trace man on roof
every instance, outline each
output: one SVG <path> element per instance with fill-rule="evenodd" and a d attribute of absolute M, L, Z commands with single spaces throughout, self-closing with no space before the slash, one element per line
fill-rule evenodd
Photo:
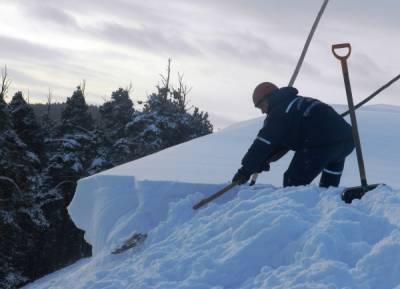
<path fill-rule="evenodd" d="M 271 82 L 263 82 L 256 87 L 253 93 L 253 101 L 256 108 L 260 109 L 262 113 L 267 114 L 263 127 L 258 133 L 254 141 L 241 161 L 242 166 L 233 177 L 232 181 L 241 184 L 246 183 L 252 174 L 259 173 L 264 170 L 269 171 L 269 161 L 275 161 L 284 155 L 289 150 L 293 150 L 295 153 L 291 162 L 283 177 L 283 186 L 297 186 L 309 184 L 322 172 L 319 184 L 321 187 L 338 186 L 340 181 L 346 157 L 353 151 L 354 145 L 351 126 L 330 106 L 316 99 L 298 95 L 298 90 L 292 87 L 285 87 L 279 88 Z"/>

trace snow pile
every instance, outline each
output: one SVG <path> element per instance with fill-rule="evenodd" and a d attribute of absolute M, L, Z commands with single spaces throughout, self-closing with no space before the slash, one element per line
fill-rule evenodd
<path fill-rule="evenodd" d="M 80 182 L 78 189 L 69 209 L 70 213 L 78 227 L 85 228 L 85 238 L 93 247 L 93 255 L 107 254 L 129 237 L 134 232 L 145 233 L 157 226 L 168 217 L 169 205 L 191 194 L 198 192 L 208 195 L 219 189 L 221 185 L 194 184 L 159 181 L 135 181 L 134 177 L 120 176 L 97 176 L 85 182 Z M 224 202 L 233 196 L 237 190 L 233 190 L 217 202 Z"/>
<path fill-rule="evenodd" d="M 385 186 L 379 187 L 351 205 L 344 204 L 339 197 L 340 189 L 323 189 L 313 186 L 280 189 L 275 187 L 258 185 L 254 188 L 244 186 L 232 200 L 221 203 L 214 203 L 203 209 L 194 212 L 191 207 L 202 195 L 198 193 L 188 195 L 171 203 L 167 212 L 154 228 L 149 231 L 147 240 L 139 247 L 118 255 L 101 254 L 93 258 L 83 260 L 72 266 L 48 276 L 26 287 L 31 289 L 48 288 L 199 288 L 352 288 L 373 289 L 400 288 L 400 263 L 400 192 Z M 148 221 L 143 210 L 136 213 L 136 221 Z"/>
<path fill-rule="evenodd" d="M 385 183 L 391 186 L 381 186 L 370 192 L 361 200 L 349 205 L 340 200 L 341 189 L 320 189 L 314 185 L 281 189 L 282 175 L 290 160 L 290 155 L 271 166 L 271 172 L 262 174 L 256 187 L 243 186 L 231 191 L 204 209 L 193 211 L 192 206 L 199 200 L 224 186 L 240 165 L 240 161 L 262 124 L 263 118 L 242 122 L 210 135 L 170 148 L 79 181 L 75 196 L 69 207 L 69 212 L 76 225 L 86 231 L 85 237 L 93 246 L 94 258 L 87 259 L 38 281 L 27 288 L 238 288 L 393 288 L 400 289 L 400 230 L 400 189 L 399 168 L 400 127 L 392 124 L 400 122 L 400 109 L 376 106 L 361 111 L 357 114 L 367 173 L 369 183 Z M 135 232 L 149 235 L 139 248 L 114 256 L 109 253 Z M 347 160 L 342 181 L 342 186 L 354 186 L 360 184 L 355 152 Z"/>

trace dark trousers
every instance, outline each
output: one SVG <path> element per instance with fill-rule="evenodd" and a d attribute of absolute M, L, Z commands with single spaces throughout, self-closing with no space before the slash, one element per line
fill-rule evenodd
<path fill-rule="evenodd" d="M 309 148 L 300 150 L 296 152 L 287 170 L 284 175 L 283 186 L 293 186 L 306 185 L 312 182 L 312 180 L 322 172 L 319 187 L 327 187 L 332 186 L 336 187 L 339 185 L 346 157 L 353 151 L 354 147 L 353 140 L 325 147 Z"/>

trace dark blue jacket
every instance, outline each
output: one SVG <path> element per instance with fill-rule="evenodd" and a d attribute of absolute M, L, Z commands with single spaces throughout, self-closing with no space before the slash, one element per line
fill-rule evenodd
<path fill-rule="evenodd" d="M 311 98 L 297 95 L 298 90 L 291 87 L 284 87 L 272 93 L 269 97 L 269 106 L 263 128 L 259 132 L 255 140 L 244 157 L 242 161 L 243 168 L 250 174 L 257 172 L 263 167 L 268 159 L 278 151 L 286 149 L 296 151 L 308 148 L 331 146 L 346 141 L 352 141 L 352 130 L 350 125 L 330 106 L 318 100 Z"/>

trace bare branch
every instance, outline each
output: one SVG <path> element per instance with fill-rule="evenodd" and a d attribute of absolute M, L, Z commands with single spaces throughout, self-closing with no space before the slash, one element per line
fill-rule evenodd
<path fill-rule="evenodd" d="M 47 99 L 47 104 L 46 102 L 47 108 L 47 115 L 49 116 L 51 108 L 52 103 L 52 99 L 53 97 L 51 89 L 49 88 Z"/>
<path fill-rule="evenodd" d="M 169 90 L 170 75 L 171 71 L 171 59 L 168 59 L 167 74 L 166 76 L 165 76 L 161 74 L 160 75 L 162 82 L 162 91 L 164 95 L 163 95 L 165 100 L 167 99 Z"/>
<path fill-rule="evenodd" d="M 104 103 L 108 101 L 108 98 L 105 93 L 104 96 L 101 97 Z"/>
<path fill-rule="evenodd" d="M 13 179 L 3 176 L 0 176 L 0 180 L 5 181 L 7 181 L 13 185 L 16 189 L 19 194 L 22 195 L 22 192 L 19 187 L 15 182 Z"/>
<path fill-rule="evenodd" d="M 177 91 L 178 95 L 177 99 L 180 107 L 183 109 L 181 110 L 187 110 L 186 105 L 187 107 L 188 102 L 187 100 L 187 96 L 190 92 L 192 88 L 193 87 L 188 87 L 185 83 L 184 85 L 183 77 L 184 79 L 184 74 L 180 74 L 178 71 L 178 79 L 179 87 Z"/>
<path fill-rule="evenodd" d="M 126 90 L 129 92 L 127 93 L 131 93 L 131 91 L 133 88 L 132 80 L 127 87 L 126 86 Z"/>
<path fill-rule="evenodd" d="M 81 86 L 82 95 L 85 96 L 86 82 L 85 78 L 84 80 L 83 78 Z"/>
<path fill-rule="evenodd" d="M 90 131 L 81 126 L 75 125 L 74 127 L 81 130 L 82 131 L 87 133 L 90 134 Z"/>
<path fill-rule="evenodd" d="M 171 67 L 171 60 L 169 57 L 168 61 L 167 76 L 166 88 L 168 92 L 169 86 L 170 77 Z"/>
<path fill-rule="evenodd" d="M 184 84 L 183 80 L 184 76 L 184 74 L 180 74 L 178 71 L 178 79 L 180 87 L 185 96 L 189 94 L 192 89 L 192 87 L 188 87 Z"/>
<path fill-rule="evenodd" d="M 0 98 L 5 98 L 6 96 L 11 83 L 11 80 L 8 79 L 7 66 L 5 66 L 3 71 L 3 68 L 2 71 L 1 85 Z"/>
<path fill-rule="evenodd" d="M 53 190 L 57 190 L 58 188 L 59 187 L 65 184 L 69 184 L 67 183 L 74 185 L 75 185 L 75 182 L 71 181 L 67 181 L 69 180 L 65 181 L 62 181 L 56 185 L 53 189 Z"/>

